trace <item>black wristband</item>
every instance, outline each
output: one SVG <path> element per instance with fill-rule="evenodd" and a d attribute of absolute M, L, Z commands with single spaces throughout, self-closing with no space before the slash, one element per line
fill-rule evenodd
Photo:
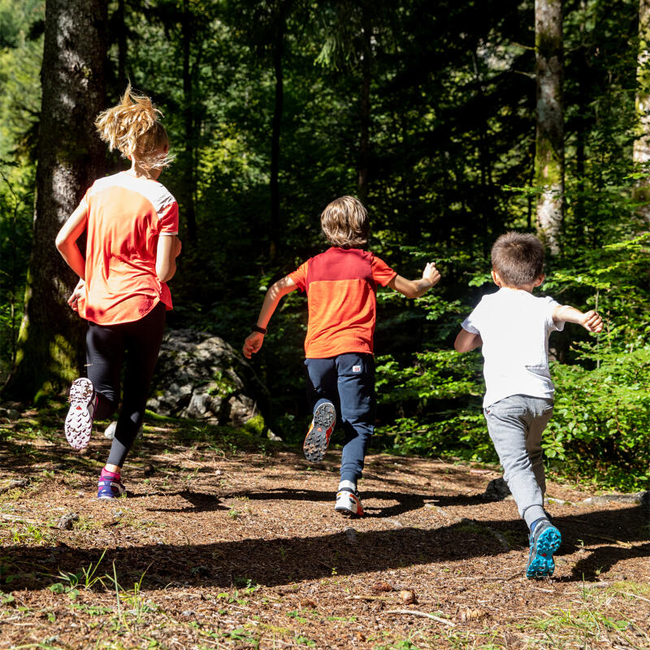
<path fill-rule="evenodd" d="M 256 324 L 253 324 L 251 329 L 252 329 L 253 332 L 261 333 L 262 334 L 266 334 L 268 329 L 260 327 Z"/>

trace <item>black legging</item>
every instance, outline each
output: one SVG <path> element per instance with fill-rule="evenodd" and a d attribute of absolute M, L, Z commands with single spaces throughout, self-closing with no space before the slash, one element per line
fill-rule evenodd
<path fill-rule="evenodd" d="M 107 464 L 122 466 L 126 457 L 132 446 L 143 419 L 150 385 L 164 332 L 166 307 L 160 302 L 149 314 L 135 322 L 106 326 L 90 323 L 86 339 L 87 361 L 87 374 L 99 397 L 94 419 L 104 419 L 110 417 L 117 409 L 120 391 L 120 379 L 123 357 L 126 356 L 122 405 Z"/>

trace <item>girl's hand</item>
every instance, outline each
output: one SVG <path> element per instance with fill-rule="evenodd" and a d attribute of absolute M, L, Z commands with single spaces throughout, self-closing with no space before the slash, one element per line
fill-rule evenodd
<path fill-rule="evenodd" d="M 68 303 L 74 311 L 78 312 L 78 303 L 80 298 L 84 295 L 85 291 L 85 281 L 82 279 L 80 279 L 68 300 Z"/>

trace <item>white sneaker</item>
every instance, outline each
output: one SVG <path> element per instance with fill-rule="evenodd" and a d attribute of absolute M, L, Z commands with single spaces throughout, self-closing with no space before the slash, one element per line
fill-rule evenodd
<path fill-rule="evenodd" d="M 358 494 L 347 489 L 342 489 L 337 493 L 335 510 L 345 516 L 358 517 L 364 517 L 364 512 Z"/>
<path fill-rule="evenodd" d="M 104 431 L 104 436 L 108 439 L 112 440 L 115 436 L 117 425 L 117 421 L 112 421 Z M 142 425 L 138 430 L 136 437 L 136 439 L 141 439 L 143 435 L 142 430 Z"/>
<path fill-rule="evenodd" d="M 64 429 L 67 440 L 73 448 L 79 450 L 83 449 L 88 445 L 91 436 L 96 403 L 94 387 L 91 381 L 86 378 L 78 378 L 72 384 L 69 395 L 70 407 L 66 417 Z"/>
<path fill-rule="evenodd" d="M 114 437 L 117 425 L 117 421 L 112 421 L 105 430 L 104 433 L 105 438 L 112 440 Z"/>

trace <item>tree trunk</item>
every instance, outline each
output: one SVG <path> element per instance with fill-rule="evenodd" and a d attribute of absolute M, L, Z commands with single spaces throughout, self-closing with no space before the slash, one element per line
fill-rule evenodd
<path fill-rule="evenodd" d="M 646 173 L 650 173 L 650 49 L 650 0 L 639 0 L 639 45 L 637 71 L 636 109 L 638 117 L 638 136 L 634 143 L 633 152 L 633 159 L 642 169 Z M 634 198 L 639 204 L 638 213 L 646 222 L 650 224 L 650 178 L 646 177 L 639 181 L 634 192 Z"/>
<path fill-rule="evenodd" d="M 128 54 L 128 50 L 126 24 L 126 19 L 125 0 L 118 0 L 117 15 L 118 63 L 118 89 L 120 94 L 124 92 L 127 84 L 126 65 Z"/>
<path fill-rule="evenodd" d="M 280 239 L 280 194 L 279 181 L 280 159 L 280 145 L 284 100 L 283 56 L 284 50 L 284 36 L 286 25 L 286 10 L 283 0 L 278 0 L 273 49 L 273 60 L 275 79 L 275 99 L 272 123 L 271 160 L 270 175 L 271 209 L 271 241 L 270 260 L 274 259 Z"/>
<path fill-rule="evenodd" d="M 183 170 L 184 177 L 182 202 L 183 218 L 187 226 L 188 239 L 192 242 L 196 241 L 197 232 L 195 203 L 196 189 L 195 153 L 197 143 L 194 98 L 194 86 L 193 71 L 191 63 L 191 49 L 194 32 L 193 25 L 192 11 L 189 0 L 183 0 L 182 25 L 182 33 L 181 37 L 183 57 L 183 78 L 184 106 L 183 110 L 185 137 L 183 161 Z"/>
<path fill-rule="evenodd" d="M 371 108 L 370 101 L 371 79 L 371 59 L 372 53 L 371 34 L 372 30 L 368 4 L 364 1 L 361 8 L 362 14 L 362 59 L 361 63 L 362 73 L 360 124 L 360 141 L 358 175 L 358 191 L 360 200 L 365 204 L 368 197 L 370 147 L 370 120 Z"/>
<path fill-rule="evenodd" d="M 536 61 L 537 97 L 536 113 L 537 123 L 535 166 L 535 177 L 536 185 L 540 192 L 537 203 L 537 230 L 552 255 L 557 255 L 560 251 L 560 236 L 563 218 L 564 168 L 563 80 L 562 0 L 535 0 Z"/>
<path fill-rule="evenodd" d="M 104 147 L 95 133 L 94 119 L 105 104 L 105 64 L 107 52 L 106 24 L 108 0 L 46 0 L 44 51 L 41 74 L 42 97 L 38 147 L 37 191 L 32 250 L 26 295 L 25 315 L 19 336 L 17 366 L 7 385 L 8 393 L 20 399 L 35 399 L 42 393 L 61 386 L 80 373 L 83 366 L 83 322 L 67 304 L 67 299 L 77 281 L 75 274 L 68 268 L 54 246 L 56 234 L 104 166 Z"/>

